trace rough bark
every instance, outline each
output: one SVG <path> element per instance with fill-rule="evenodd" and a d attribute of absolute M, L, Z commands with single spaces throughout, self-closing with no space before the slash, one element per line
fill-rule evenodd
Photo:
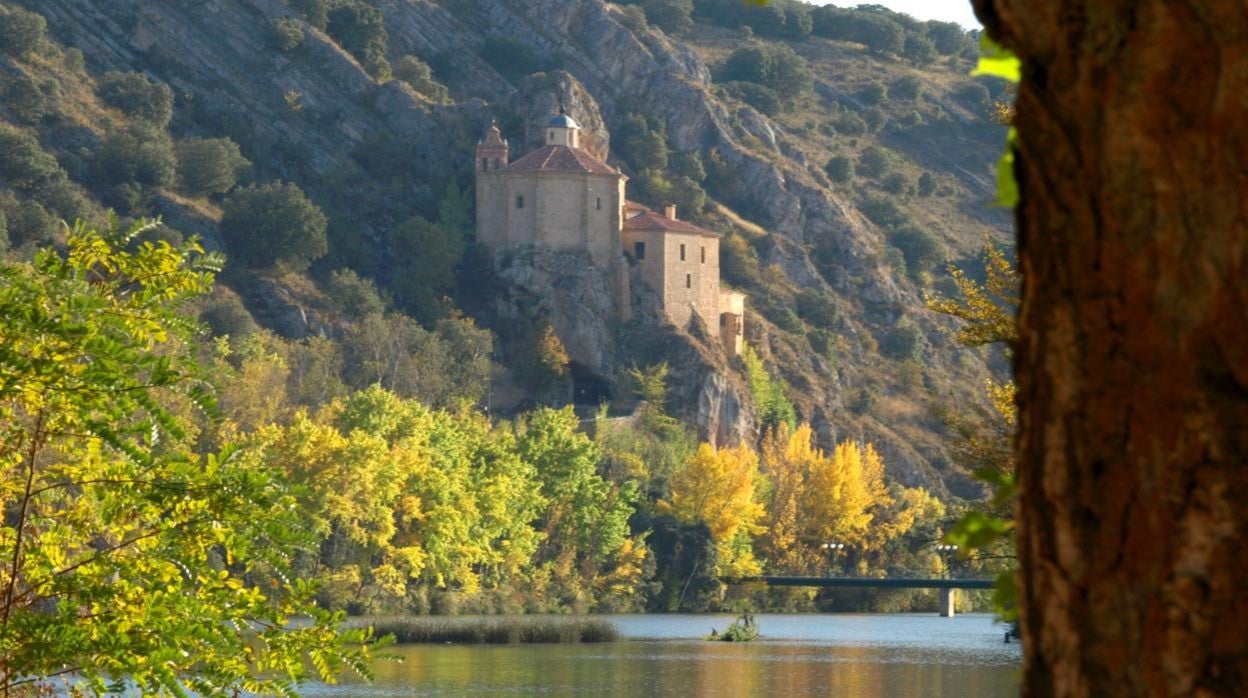
<path fill-rule="evenodd" d="M 1248 4 L 1241 0 L 1096 0 L 973 0 L 989 32 L 1024 61 L 1015 120 L 1020 136 L 1016 173 L 1022 194 L 1017 213 L 1020 266 L 1024 280 L 1015 363 L 1021 423 L 1016 450 L 1022 492 L 1018 512 L 1026 695 L 1237 695 L 1248 686 L 1248 552 L 1240 543 L 1248 539 L 1248 129 Z"/>

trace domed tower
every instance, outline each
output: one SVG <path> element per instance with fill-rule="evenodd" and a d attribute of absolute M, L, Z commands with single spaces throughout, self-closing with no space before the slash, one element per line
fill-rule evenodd
<path fill-rule="evenodd" d="M 509 144 L 502 137 L 496 122 L 492 121 L 484 136 L 478 143 L 476 147 L 476 169 L 477 173 L 498 171 L 506 167 L 508 163 L 509 153 Z"/>
<path fill-rule="evenodd" d="M 554 145 L 575 148 L 580 148 L 579 138 L 581 127 L 575 120 L 568 116 L 561 106 L 559 114 L 549 120 L 546 130 L 546 146 Z"/>

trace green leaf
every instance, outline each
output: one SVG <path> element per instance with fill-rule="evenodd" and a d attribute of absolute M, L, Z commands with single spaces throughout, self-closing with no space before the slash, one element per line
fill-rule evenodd
<path fill-rule="evenodd" d="M 982 75 L 997 77 L 1016 83 L 1021 81 L 1021 62 L 1013 53 L 995 43 L 985 32 L 981 37 L 980 44 L 981 54 L 976 68 L 970 74 L 977 77 Z"/>

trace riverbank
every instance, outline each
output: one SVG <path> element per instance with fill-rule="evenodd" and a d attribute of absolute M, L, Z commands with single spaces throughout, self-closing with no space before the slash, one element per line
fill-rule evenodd
<path fill-rule="evenodd" d="M 393 635 L 398 643 L 436 644 L 520 644 L 559 643 L 567 644 L 611 642 L 620 639 L 620 634 L 613 624 L 601 617 L 529 616 L 428 616 L 362 617 L 348 620 L 347 627 L 373 627 L 377 636 Z"/>

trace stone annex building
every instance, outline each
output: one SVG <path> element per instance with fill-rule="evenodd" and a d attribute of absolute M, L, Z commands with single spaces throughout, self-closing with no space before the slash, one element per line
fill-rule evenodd
<path fill-rule="evenodd" d="M 587 251 L 594 265 L 608 274 L 621 316 L 630 317 L 629 264 L 636 267 L 643 282 L 660 296 L 666 317 L 678 327 L 686 328 L 695 314 L 718 335 L 728 356 L 737 356 L 742 349 L 744 294 L 720 287 L 719 234 L 678 219 L 673 205 L 660 214 L 625 198 L 627 177 L 580 146 L 580 125 L 562 112 L 547 123 L 544 146 L 514 161 L 509 161 L 509 146 L 494 123 L 476 147 L 476 224 L 478 240 L 498 255 L 522 245 L 532 244 Z"/>

